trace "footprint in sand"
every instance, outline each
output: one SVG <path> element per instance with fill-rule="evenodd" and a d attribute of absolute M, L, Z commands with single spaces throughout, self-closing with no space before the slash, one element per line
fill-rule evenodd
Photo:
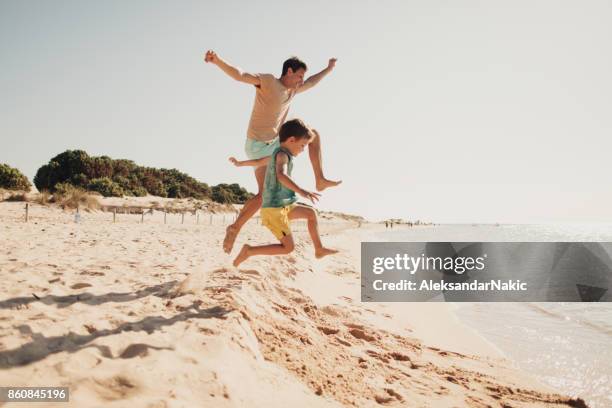
<path fill-rule="evenodd" d="M 318 329 L 322 332 L 327 335 L 331 335 L 336 334 L 339 332 L 339 329 L 335 328 L 327 327 L 323 326 L 319 326 Z"/>
<path fill-rule="evenodd" d="M 139 392 L 140 388 L 134 380 L 122 375 L 117 375 L 110 378 L 101 380 L 97 379 L 94 379 L 94 388 L 99 397 L 104 400 L 111 401 L 129 398 L 133 396 Z"/>
<path fill-rule="evenodd" d="M 345 323 L 345 326 L 349 328 L 349 333 L 354 337 L 358 339 L 363 340 L 370 343 L 376 341 L 377 339 L 376 335 L 374 334 L 371 335 L 366 332 L 364 326 L 357 324 L 349 323 Z"/>
<path fill-rule="evenodd" d="M 369 335 L 362 330 L 358 329 L 352 329 L 348 332 L 356 338 L 363 340 L 367 342 L 373 342 L 377 339 L 376 338 L 370 335 Z"/>
<path fill-rule="evenodd" d="M 72 289 L 80 289 L 88 287 L 90 287 L 93 285 L 86 283 L 76 283 L 69 287 Z"/>
<path fill-rule="evenodd" d="M 240 270 L 240 273 L 242 273 L 255 276 L 261 276 L 261 275 L 257 270 L 251 269 L 249 270 Z"/>
<path fill-rule="evenodd" d="M 400 402 L 404 402 L 404 398 L 398 393 L 392 389 L 388 388 L 384 389 L 386 393 L 386 395 L 377 394 L 375 397 L 376 402 L 382 405 L 387 404 L 393 401 L 394 399 Z"/>
<path fill-rule="evenodd" d="M 80 272 L 80 275 L 95 276 L 105 276 L 105 273 L 101 272 L 84 270 L 85 271 Z"/>

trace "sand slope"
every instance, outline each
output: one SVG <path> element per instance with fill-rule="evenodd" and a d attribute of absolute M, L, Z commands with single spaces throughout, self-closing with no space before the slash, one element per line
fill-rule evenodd
<path fill-rule="evenodd" d="M 0 385 L 70 386 L 71 402 L 55 406 L 103 407 L 253 407 L 404 406 L 408 407 L 499 406 L 584 406 L 580 402 L 554 392 L 511 366 L 488 344 L 454 320 L 447 304 L 360 304 L 359 299 L 359 241 L 367 225 L 352 231 L 355 224 L 339 220 L 322 224 L 324 243 L 342 250 L 342 254 L 316 262 L 303 224 L 296 226 L 296 252 L 287 257 L 249 259 L 237 270 L 231 266 L 231 258 L 220 251 L 225 226 L 197 224 L 190 218 L 182 225 L 176 216 L 164 226 L 162 214 L 152 214 L 141 224 L 139 215 L 122 215 L 114 225 L 108 213 L 83 214 L 81 223 L 76 224 L 71 212 L 33 205 L 27 225 L 22 219 L 23 203 L 0 203 L 0 274 Z M 270 233 L 252 221 L 244 230 L 236 245 L 274 242 Z"/>

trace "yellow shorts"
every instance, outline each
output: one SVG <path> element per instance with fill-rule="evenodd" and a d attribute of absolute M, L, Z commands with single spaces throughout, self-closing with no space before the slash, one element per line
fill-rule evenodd
<path fill-rule="evenodd" d="M 267 227 L 274 235 L 277 239 L 281 240 L 282 238 L 291 234 L 289 215 L 292 210 L 296 207 L 296 204 L 292 204 L 288 206 L 277 208 L 262 208 L 260 212 L 263 225 Z"/>

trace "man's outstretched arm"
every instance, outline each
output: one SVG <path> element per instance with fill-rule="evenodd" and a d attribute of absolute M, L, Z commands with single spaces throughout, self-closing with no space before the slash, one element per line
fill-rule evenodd
<path fill-rule="evenodd" d="M 250 84 L 257 86 L 260 86 L 260 78 L 252 74 L 241 71 L 240 69 L 231 65 L 226 62 L 221 58 L 213 51 L 209 49 L 206 53 L 204 58 L 205 62 L 210 63 L 216 65 L 224 72 L 229 76 L 234 79 L 238 81 Z"/>
<path fill-rule="evenodd" d="M 337 59 L 335 58 L 331 58 L 328 63 L 328 67 L 318 73 L 311 76 L 297 89 L 297 93 L 302 92 L 311 88 L 318 84 L 322 79 L 334 69 Z"/>

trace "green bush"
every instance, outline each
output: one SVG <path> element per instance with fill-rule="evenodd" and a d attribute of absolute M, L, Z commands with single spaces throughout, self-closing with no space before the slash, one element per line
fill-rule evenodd
<path fill-rule="evenodd" d="M 131 189 L 130 191 L 133 196 L 139 197 L 143 197 L 147 195 L 147 190 L 140 186 L 139 186 Z"/>
<path fill-rule="evenodd" d="M 54 195 L 66 195 L 71 193 L 75 188 L 72 184 L 68 183 L 57 183 L 54 187 L 53 189 Z"/>
<path fill-rule="evenodd" d="M 144 196 L 148 194 L 163 197 L 204 199 L 211 198 L 217 202 L 228 203 L 243 203 L 253 195 L 237 184 L 221 184 L 213 188 L 176 169 L 159 169 L 137 165 L 132 161 L 123 159 L 115 160 L 107 156 L 91 157 L 84 151 L 76 150 L 68 150 L 52 158 L 49 162 L 38 169 L 34 182 L 39 191 L 47 190 L 54 193 L 57 185 L 65 190 L 65 184 L 71 185 L 98 192 L 105 196 L 114 196 L 127 195 Z"/>
<path fill-rule="evenodd" d="M 212 188 L 212 199 L 217 202 L 222 203 L 233 203 L 242 204 L 254 195 L 246 190 L 235 183 L 233 184 L 226 184 L 222 183 Z"/>
<path fill-rule="evenodd" d="M 17 190 L 30 191 L 31 187 L 31 184 L 25 175 L 24 175 L 17 169 L 11 167 L 6 164 L 0 163 L 0 188 L 3 188 L 7 190 Z"/>
<path fill-rule="evenodd" d="M 91 180 L 87 187 L 88 190 L 98 192 L 105 197 L 120 197 L 124 195 L 124 191 L 122 187 L 107 177 L 104 177 Z"/>
<path fill-rule="evenodd" d="M 229 203 L 233 203 L 235 199 L 233 193 L 229 190 L 225 188 L 218 186 L 214 186 L 212 189 L 212 199 L 216 202 L 224 204 Z"/>

